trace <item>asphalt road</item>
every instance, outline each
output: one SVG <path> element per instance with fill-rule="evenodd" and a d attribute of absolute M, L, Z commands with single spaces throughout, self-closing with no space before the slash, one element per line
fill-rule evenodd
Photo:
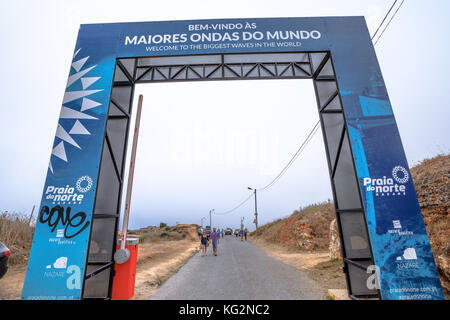
<path fill-rule="evenodd" d="M 208 249 L 207 256 L 202 257 L 200 252 L 193 257 L 175 274 L 162 285 L 155 294 L 148 298 L 151 300 L 222 300 L 286 300 L 321 299 L 321 294 L 318 287 L 309 279 L 298 271 L 274 258 L 268 256 L 265 252 L 249 242 L 242 241 L 234 236 L 226 236 L 220 239 L 217 256 L 212 255 L 212 245 Z"/>

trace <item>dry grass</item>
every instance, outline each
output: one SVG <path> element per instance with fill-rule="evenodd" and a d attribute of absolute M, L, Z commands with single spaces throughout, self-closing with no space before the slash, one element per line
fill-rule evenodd
<path fill-rule="evenodd" d="M 11 251 L 11 256 L 9 260 L 9 265 L 18 265 L 26 263 L 28 259 L 35 228 L 31 221 L 31 217 L 21 213 L 12 213 L 4 212 L 0 214 L 0 239 Z"/>
<path fill-rule="evenodd" d="M 276 220 L 260 227 L 257 231 L 252 233 L 252 236 L 263 239 L 271 243 L 275 243 L 290 248 L 310 251 L 311 250 L 327 250 L 329 243 L 329 227 L 331 222 L 335 216 L 333 203 L 329 202 L 325 202 L 312 205 L 294 211 L 289 217 Z"/>

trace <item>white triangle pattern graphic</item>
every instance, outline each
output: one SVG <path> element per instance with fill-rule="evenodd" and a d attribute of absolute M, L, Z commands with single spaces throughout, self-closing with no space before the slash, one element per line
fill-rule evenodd
<path fill-rule="evenodd" d="M 80 48 L 74 53 L 73 58 L 74 59 L 80 51 L 82 49 Z"/>
<path fill-rule="evenodd" d="M 89 109 L 96 107 L 101 105 L 101 104 L 95 101 L 91 100 L 87 98 L 83 98 L 82 103 L 81 109 L 80 111 L 82 112 Z"/>
<path fill-rule="evenodd" d="M 90 135 L 90 132 L 83 126 L 79 120 L 76 120 L 75 124 L 69 132 L 69 134 L 77 134 L 86 135 Z"/>
<path fill-rule="evenodd" d="M 82 149 L 71 135 L 91 135 L 91 134 L 82 123 L 80 120 L 97 120 L 99 119 L 83 112 L 101 105 L 102 104 L 84 97 L 103 91 L 103 89 L 93 90 L 85 90 L 88 88 L 102 77 L 84 77 L 87 73 L 96 67 L 96 65 L 82 69 L 90 57 L 88 56 L 72 62 L 72 67 L 76 72 L 68 77 L 66 89 L 80 79 L 83 90 L 77 91 L 66 91 L 63 100 L 63 104 L 60 115 L 60 119 L 75 119 L 75 122 L 69 132 L 64 129 L 60 123 L 58 123 L 57 131 L 55 136 L 62 140 L 52 149 L 52 155 L 68 163 L 67 155 L 64 142 L 74 146 L 79 149 Z M 65 104 L 77 100 L 82 98 L 81 110 L 79 111 L 75 110 L 64 105 Z M 54 170 L 51 158 L 49 164 L 49 168 L 52 174 L 54 174 Z M 73 60 L 82 49 L 78 48 L 73 55 Z"/>
<path fill-rule="evenodd" d="M 104 90 L 102 89 L 98 90 L 91 90 L 71 91 L 66 91 L 66 92 L 63 99 L 63 104 L 73 101 L 86 96 L 91 95 L 98 92 Z"/>
<path fill-rule="evenodd" d="M 66 131 L 61 125 L 62 124 L 58 124 L 57 132 L 56 133 L 56 137 L 57 137 L 71 144 L 80 149 L 82 149 L 81 148 Z"/>
<path fill-rule="evenodd" d="M 67 107 L 65 107 L 63 106 L 61 110 L 60 117 L 60 119 L 84 119 L 97 120 L 99 119 L 92 116 L 86 114 L 72 109 Z"/>
<path fill-rule="evenodd" d="M 90 86 L 102 77 L 84 77 L 86 78 L 81 78 L 81 79 L 83 90 L 87 89 Z"/>
<path fill-rule="evenodd" d="M 74 74 L 70 76 L 69 75 L 68 81 L 66 87 L 66 88 L 68 87 L 76 81 L 82 77 L 91 70 L 97 66 L 95 65 L 91 67 L 83 70 Z M 83 84 L 83 90 L 86 89 Z M 83 82 L 83 79 L 82 80 Z"/>
<path fill-rule="evenodd" d="M 59 158 L 67 162 L 67 158 L 64 146 L 64 142 L 62 141 L 56 146 L 55 147 L 52 152 L 52 155 L 54 155 Z"/>
<path fill-rule="evenodd" d="M 79 72 L 88 59 L 89 57 L 90 56 L 83 58 L 72 63 L 72 67 L 78 72 Z"/>

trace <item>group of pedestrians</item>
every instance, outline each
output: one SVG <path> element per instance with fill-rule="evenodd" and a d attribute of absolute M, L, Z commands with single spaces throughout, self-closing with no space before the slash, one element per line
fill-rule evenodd
<path fill-rule="evenodd" d="M 241 239 L 241 241 L 243 241 L 245 237 L 245 241 L 247 241 L 247 235 L 248 231 L 247 228 L 243 229 L 242 228 L 237 232 L 235 232 L 235 234 L 236 238 L 240 237 Z"/>
<path fill-rule="evenodd" d="M 207 255 L 206 253 L 208 248 L 210 244 L 212 244 L 213 250 L 213 255 L 217 257 L 217 251 L 218 245 L 220 241 L 220 237 L 224 238 L 224 230 L 220 230 L 220 228 L 213 228 L 212 233 L 211 231 L 209 235 L 204 228 L 200 237 L 202 252 L 202 257 Z M 247 241 L 247 235 L 248 231 L 247 228 L 240 230 L 239 234 L 241 238 L 241 241 Z"/>
<path fill-rule="evenodd" d="M 247 235 L 248 231 L 246 227 L 245 229 L 241 229 L 240 232 L 241 241 L 245 240 L 244 239 L 244 237 L 246 242 L 247 240 Z"/>
<path fill-rule="evenodd" d="M 200 239 L 201 240 L 202 252 L 202 257 L 206 256 L 206 252 L 207 248 L 209 245 L 209 243 L 211 243 L 213 247 L 213 252 L 214 256 L 217 256 L 217 248 L 219 243 L 220 237 L 221 232 L 220 229 L 213 228 L 213 231 L 212 231 L 209 236 L 204 229 Z M 223 233 L 222 236 L 223 238 Z"/>

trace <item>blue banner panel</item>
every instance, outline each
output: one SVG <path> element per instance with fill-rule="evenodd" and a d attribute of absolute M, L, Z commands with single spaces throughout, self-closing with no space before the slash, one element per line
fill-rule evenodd
<path fill-rule="evenodd" d="M 85 37 L 80 34 L 72 62 L 59 118 L 38 217 L 27 271 L 22 293 L 22 299 L 62 299 L 67 300 L 80 299 L 82 290 L 94 206 L 99 164 L 100 160 L 113 73 L 115 64 L 114 47 L 114 40 L 107 46 L 97 47 L 90 37 Z"/>
<path fill-rule="evenodd" d="M 125 23 L 81 25 L 59 119 L 22 295 L 22 299 L 77 299 L 81 298 L 103 140 L 116 58 L 186 55 L 202 55 L 220 53 L 295 52 L 330 51 L 335 70 L 366 219 L 373 256 L 379 276 L 379 287 L 382 299 L 443 299 L 443 294 L 425 227 L 395 120 L 373 46 L 363 17 L 328 17 L 319 18 L 231 19 Z"/>

